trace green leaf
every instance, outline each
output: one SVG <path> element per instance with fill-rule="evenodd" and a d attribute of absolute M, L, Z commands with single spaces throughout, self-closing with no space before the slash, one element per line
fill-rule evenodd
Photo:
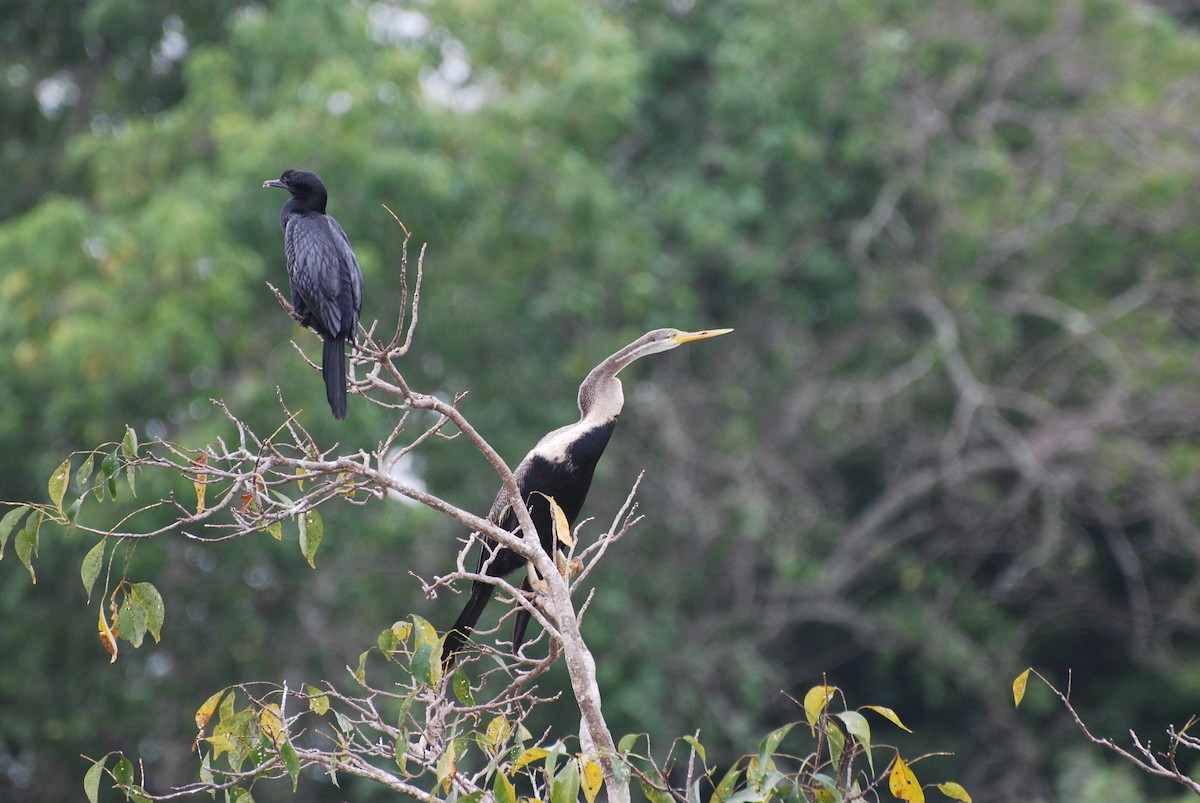
<path fill-rule="evenodd" d="M 161 630 L 165 617 L 165 612 L 162 598 L 156 587 L 146 581 L 132 584 L 131 593 L 136 603 L 142 610 L 146 626 L 157 643 L 161 640 Z"/>
<path fill-rule="evenodd" d="M 300 768 L 300 760 L 289 739 L 284 738 L 279 748 L 279 755 L 293 783 L 293 793 L 295 793 L 297 787 Z"/>
<path fill-rule="evenodd" d="M 689 745 L 690 745 L 699 757 L 702 764 L 706 765 L 706 751 L 703 745 L 694 737 L 690 735 L 686 735 L 680 738 Z"/>
<path fill-rule="evenodd" d="M 370 653 L 369 649 L 360 654 L 358 665 L 356 670 L 354 676 L 359 683 L 365 683 L 365 663 L 367 658 Z"/>
<path fill-rule="evenodd" d="M 76 483 L 80 489 L 85 489 L 88 481 L 91 477 L 94 466 L 94 455 L 89 453 L 78 469 L 75 476 Z"/>
<path fill-rule="evenodd" d="M 472 707 L 475 703 L 471 687 L 470 681 L 465 672 L 459 667 L 455 672 L 452 679 L 453 690 L 458 701 L 464 705 Z"/>
<path fill-rule="evenodd" d="M 281 541 L 283 532 L 282 525 L 282 521 L 276 520 L 267 525 L 267 532 L 277 541 Z"/>
<path fill-rule="evenodd" d="M 730 798 L 733 794 L 741 775 L 742 771 L 735 764 L 727 772 L 715 789 L 711 801 L 713 803 L 722 803 Z"/>
<path fill-rule="evenodd" d="M 516 803 L 516 793 L 515 788 L 511 781 L 501 772 L 496 772 L 493 784 L 493 793 L 497 803 Z"/>
<path fill-rule="evenodd" d="M 81 567 L 81 578 L 89 602 L 94 585 L 102 566 L 107 538 L 101 538 L 86 554 Z"/>
<path fill-rule="evenodd" d="M 1032 669 L 1027 668 L 1014 679 L 1012 686 L 1014 701 L 1014 707 L 1019 707 L 1023 699 L 1026 690 L 1028 679 Z"/>
<path fill-rule="evenodd" d="M 668 794 L 653 787 L 643 778 L 638 778 L 644 795 L 650 803 L 673 803 L 674 799 Z"/>
<path fill-rule="evenodd" d="M 436 766 L 436 780 L 438 784 L 445 783 L 448 789 L 450 779 L 456 774 L 457 770 L 456 742 L 452 741 L 447 744 L 445 751 L 439 759 Z"/>
<path fill-rule="evenodd" d="M 411 614 L 410 617 L 417 635 L 418 643 L 426 643 L 435 646 L 439 645 L 440 641 L 437 631 L 428 621 L 415 614 Z"/>
<path fill-rule="evenodd" d="M 623 755 L 628 753 L 632 750 L 638 739 L 647 735 L 643 733 L 634 733 L 632 734 L 627 734 L 620 739 L 618 745 L 618 753 Z"/>
<path fill-rule="evenodd" d="M 113 776 L 117 783 L 127 785 L 132 783 L 134 775 L 134 768 L 131 762 L 126 757 L 122 756 L 114 767 L 112 771 Z"/>
<path fill-rule="evenodd" d="M 410 671 L 415 679 L 421 684 L 431 687 L 435 686 L 440 679 L 441 673 L 440 647 L 422 641 L 414 652 L 410 665 Z"/>
<path fill-rule="evenodd" d="M 862 746 L 867 757 L 871 772 L 874 773 L 873 764 L 873 757 L 871 747 L 871 734 L 869 724 L 864 716 L 855 711 L 845 711 L 835 715 L 844 724 L 848 733 L 856 739 Z"/>
<path fill-rule="evenodd" d="M 120 637 L 128 641 L 136 648 L 141 647 L 147 628 L 146 618 L 144 611 L 134 598 L 133 593 L 127 592 L 120 607 L 117 620 L 118 624 L 117 630 Z"/>
<path fill-rule="evenodd" d="M 63 508 L 62 504 L 70 473 L 71 461 L 69 456 L 55 470 L 52 474 L 48 482 L 48 489 L 50 498 L 58 511 L 63 514 Z"/>
<path fill-rule="evenodd" d="M 36 575 L 32 563 L 32 557 L 37 556 L 38 546 L 38 535 L 44 514 L 40 511 L 34 511 L 27 519 L 25 525 L 16 535 L 14 541 L 14 548 L 18 558 L 30 574 L 32 583 L 36 585 Z"/>
<path fill-rule="evenodd" d="M 967 803 L 972 803 L 972 798 L 961 785 L 955 782 L 945 782 L 936 784 L 936 788 L 949 798 Z"/>
<path fill-rule="evenodd" d="M 315 569 L 314 558 L 323 538 L 323 522 L 318 511 L 311 508 L 302 515 L 297 515 L 297 522 L 299 526 L 299 544 L 303 555 L 311 567 Z"/>
<path fill-rule="evenodd" d="M 83 784 L 86 797 L 90 803 L 97 803 L 99 788 L 99 784 L 102 777 L 105 764 L 109 756 L 105 756 L 94 762 L 85 774 Z"/>
<path fill-rule="evenodd" d="M 122 440 L 121 445 L 122 451 L 125 457 L 129 460 L 135 459 L 137 455 L 138 443 L 135 431 L 127 425 L 125 434 Z"/>
<path fill-rule="evenodd" d="M 116 501 L 117 497 L 116 492 L 116 485 L 114 477 L 118 468 L 118 463 L 117 452 L 115 451 L 104 457 L 101 464 L 101 469 L 104 479 L 103 485 L 107 488 L 107 491 L 111 500 Z M 97 486 L 97 495 L 99 499 L 103 500 L 103 494 L 99 483 Z"/>
<path fill-rule="evenodd" d="M 767 735 L 760 745 L 759 756 L 759 764 L 761 768 L 766 769 L 773 758 L 778 747 L 782 740 L 790 731 L 794 727 L 796 723 L 790 723 L 779 728 Z"/>
<path fill-rule="evenodd" d="M 319 716 L 324 715 L 329 709 L 330 705 L 328 696 L 319 689 L 311 685 L 306 684 L 306 692 L 309 696 L 309 710 L 315 713 Z"/>
<path fill-rule="evenodd" d="M 845 746 L 846 737 L 842 729 L 831 723 L 825 733 L 829 746 L 831 757 L 835 763 L 839 762 Z M 870 754 L 868 753 L 869 762 L 870 760 Z"/>
<path fill-rule="evenodd" d="M 568 760 L 562 769 L 555 776 L 551 784 L 551 803 L 576 803 L 579 792 L 580 781 L 578 764 L 576 760 Z"/>
<path fill-rule="evenodd" d="M 21 519 L 31 509 L 26 505 L 20 505 L 15 507 L 3 516 L 0 520 L 0 559 L 2 559 L 7 541 L 10 535 Z"/>

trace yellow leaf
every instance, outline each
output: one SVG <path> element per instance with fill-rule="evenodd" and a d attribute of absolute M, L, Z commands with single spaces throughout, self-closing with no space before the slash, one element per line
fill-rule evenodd
<path fill-rule="evenodd" d="M 816 723 L 822 712 L 837 690 L 835 686 L 819 685 L 811 688 L 804 696 L 803 705 L 808 723 L 812 726 Z"/>
<path fill-rule="evenodd" d="M 553 497 L 543 493 L 537 492 L 545 498 L 549 504 L 555 537 L 556 541 L 566 546 L 568 550 L 574 547 L 574 539 L 570 531 L 570 527 L 565 513 Z"/>
<path fill-rule="evenodd" d="M 260 714 L 259 723 L 261 732 L 269 739 L 272 744 L 278 744 L 280 736 L 283 730 L 283 723 L 279 706 L 274 703 L 270 703 L 263 708 Z"/>
<path fill-rule="evenodd" d="M 1019 707 L 1023 699 L 1026 690 L 1028 679 L 1031 669 L 1027 668 L 1014 679 L 1012 687 L 1014 699 L 1014 707 Z"/>
<path fill-rule="evenodd" d="M 897 755 L 889 777 L 889 788 L 893 796 L 900 800 L 910 803 L 924 803 L 925 797 L 922 789 L 915 775 L 901 757 Z"/>
<path fill-rule="evenodd" d="M 98 625 L 99 637 L 104 648 L 111 655 L 110 664 L 115 663 L 118 653 L 117 634 L 109 625 L 103 612 L 102 605 L 99 612 L 99 620 Z"/>
<path fill-rule="evenodd" d="M 867 705 L 862 707 L 874 711 L 887 719 L 897 726 L 906 731 L 912 734 L 912 730 L 905 725 L 903 723 L 895 712 L 890 708 L 882 706 L 871 705 Z"/>
<path fill-rule="evenodd" d="M 59 513 L 63 513 L 63 508 L 62 504 L 66 488 L 71 465 L 70 456 L 60 464 L 48 481 L 48 490 L 51 499 Z"/>
<path fill-rule="evenodd" d="M 946 797 L 966 803 L 972 803 L 972 798 L 961 785 L 955 782 L 946 782 L 935 785 Z"/>
<path fill-rule="evenodd" d="M 198 729 L 203 731 L 210 720 L 226 690 L 222 689 L 209 697 L 201 707 L 196 711 L 195 720 Z"/>
<path fill-rule="evenodd" d="M 590 760 L 582 760 L 583 766 L 581 781 L 582 790 L 584 794 L 587 803 L 593 803 L 597 795 L 603 784 L 603 775 L 601 767 L 597 762 Z"/>

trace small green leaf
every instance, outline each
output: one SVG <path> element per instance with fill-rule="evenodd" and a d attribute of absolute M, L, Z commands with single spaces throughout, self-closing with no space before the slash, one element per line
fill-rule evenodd
<path fill-rule="evenodd" d="M 359 683 L 365 683 L 365 663 L 367 658 L 370 653 L 369 649 L 360 654 L 358 666 L 354 674 L 354 676 Z"/>
<path fill-rule="evenodd" d="M 127 425 L 125 434 L 121 444 L 123 454 L 129 460 L 135 459 L 138 447 L 137 437 L 135 431 Z"/>
<path fill-rule="evenodd" d="M 297 514 L 297 522 L 299 526 L 299 542 L 302 553 L 310 566 L 315 569 L 314 558 L 323 538 L 323 522 L 318 511 L 313 508 L 301 515 Z"/>
<path fill-rule="evenodd" d="M 568 760 L 563 768 L 555 776 L 551 784 L 551 803 L 575 803 L 578 798 L 580 783 L 579 769 L 577 760 Z"/>
<path fill-rule="evenodd" d="M 493 784 L 493 793 L 497 803 L 516 803 L 516 793 L 515 788 L 511 781 L 501 772 L 496 772 Z"/>
<path fill-rule="evenodd" d="M 91 477 L 94 466 L 94 454 L 89 453 L 81 464 L 76 473 L 75 477 L 76 483 L 80 489 L 86 489 L 87 482 Z"/>
<path fill-rule="evenodd" d="M 70 474 L 71 462 L 68 456 L 55 470 L 52 474 L 48 482 L 48 489 L 50 498 L 58 511 L 62 513 L 63 509 L 62 503 Z"/>
<path fill-rule="evenodd" d="M 103 485 L 107 488 L 107 491 L 111 500 L 116 501 L 116 485 L 114 477 L 118 468 L 118 459 L 116 450 L 103 458 L 101 465 L 101 469 L 104 479 Z M 103 499 L 103 495 L 100 489 L 100 483 L 97 483 L 98 498 Z"/>
<path fill-rule="evenodd" d="M 84 776 L 84 790 L 89 803 L 97 803 L 99 789 L 99 785 L 108 756 L 108 754 L 93 763 Z"/>
<path fill-rule="evenodd" d="M 267 532 L 277 541 L 281 541 L 283 532 L 282 525 L 282 521 L 276 520 L 267 525 Z"/>
<path fill-rule="evenodd" d="M 81 578 L 89 602 L 94 585 L 102 566 L 107 538 L 101 538 L 86 554 L 81 567 Z"/>
<path fill-rule="evenodd" d="M 961 785 L 955 782 L 945 782 L 936 784 L 936 788 L 949 798 L 967 803 L 972 803 L 972 798 Z"/>
<path fill-rule="evenodd" d="M 25 505 L 20 505 L 15 507 L 3 516 L 0 520 L 0 559 L 2 559 L 7 541 L 10 535 L 22 518 L 31 509 Z"/>
<path fill-rule="evenodd" d="M 437 631 L 428 621 L 415 614 L 411 614 L 410 617 L 412 621 L 417 637 L 419 643 L 426 643 L 436 647 L 440 641 Z"/>
<path fill-rule="evenodd" d="M 796 723 L 789 723 L 768 734 L 764 739 L 760 745 L 759 758 L 759 764 L 765 770 L 773 758 L 780 743 Z"/>
<path fill-rule="evenodd" d="M 694 737 L 690 735 L 686 735 L 681 737 L 683 741 L 692 747 L 692 748 L 700 758 L 702 764 L 706 765 L 706 751 L 703 745 Z"/>
<path fill-rule="evenodd" d="M 426 686 L 433 687 L 440 681 L 441 673 L 440 647 L 422 641 L 414 652 L 409 668 L 414 678 L 420 683 Z"/>
<path fill-rule="evenodd" d="M 136 648 L 140 648 L 147 630 L 145 612 L 135 599 L 132 593 L 127 592 L 118 613 L 117 622 L 118 635 L 129 642 Z"/>
<path fill-rule="evenodd" d="M 323 715 L 329 710 L 330 706 L 328 696 L 319 689 L 310 685 L 306 684 L 306 692 L 309 696 L 309 710 L 317 714 L 318 716 Z"/>
<path fill-rule="evenodd" d="M 129 784 L 133 781 L 134 773 L 134 768 L 131 762 L 123 756 L 122 756 L 113 769 L 112 772 L 114 778 L 118 784 Z"/>
<path fill-rule="evenodd" d="M 830 722 L 825 734 L 829 744 L 830 754 L 835 764 L 840 761 L 845 745 L 846 737 L 842 729 Z M 870 763 L 871 755 L 868 751 L 868 757 Z"/>
<path fill-rule="evenodd" d="M 460 668 L 455 671 L 452 679 L 452 683 L 455 695 L 458 701 L 464 705 L 472 707 L 475 703 L 472 692 L 470 681 L 465 672 Z"/>
<path fill-rule="evenodd" d="M 643 733 L 634 733 L 632 734 L 627 734 L 620 739 L 618 745 L 618 753 L 624 755 L 628 753 L 632 750 L 638 739 L 646 735 Z"/>
<path fill-rule="evenodd" d="M 715 789 L 711 801 L 713 803 L 722 803 L 730 798 L 733 794 L 742 772 L 735 764 L 727 772 Z"/>
<path fill-rule="evenodd" d="M 297 787 L 300 768 L 300 763 L 299 758 L 294 748 L 289 740 L 284 738 L 279 747 L 279 755 L 293 783 L 293 793 L 295 793 Z"/>
<path fill-rule="evenodd" d="M 844 711 L 835 715 L 845 725 L 847 732 L 861 744 L 867 757 L 870 768 L 873 774 L 873 757 L 871 747 L 871 735 L 869 723 L 861 714 L 855 711 Z"/>
<path fill-rule="evenodd" d="M 1019 707 L 1025 694 L 1029 675 L 1032 669 L 1027 668 L 1014 679 L 1012 686 L 1014 701 L 1014 707 Z"/>
<path fill-rule="evenodd" d="M 146 626 L 157 643 L 161 640 L 161 630 L 165 617 L 165 612 L 162 598 L 155 586 L 148 582 L 140 582 L 132 584 L 131 593 L 137 605 L 142 609 Z"/>
<path fill-rule="evenodd" d="M 24 527 L 16 535 L 14 539 L 14 548 L 18 558 L 30 574 L 32 583 L 36 585 L 36 574 L 32 564 L 32 557 L 36 557 L 38 550 L 38 535 L 44 514 L 40 511 L 35 511 L 27 519 Z"/>
<path fill-rule="evenodd" d="M 643 778 L 639 778 L 640 784 L 644 795 L 650 803 L 674 803 L 674 799 L 668 794 L 652 786 Z"/>

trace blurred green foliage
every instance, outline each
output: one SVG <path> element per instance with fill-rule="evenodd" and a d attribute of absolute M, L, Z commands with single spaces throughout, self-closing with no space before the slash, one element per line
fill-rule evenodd
<path fill-rule="evenodd" d="M 469 391 L 463 411 L 513 464 L 543 432 L 573 418 L 576 385 L 597 360 L 650 327 L 736 326 L 736 336 L 630 370 L 626 412 L 584 510 L 603 528 L 641 469 L 643 525 L 613 553 L 586 621 L 614 729 L 664 742 L 697 729 L 729 760 L 789 713 L 788 693 L 828 680 L 896 708 L 932 749 L 956 751 L 957 777 L 980 799 L 1066 800 L 1089 765 L 1055 711 L 1013 713 L 1006 683 L 1022 666 L 1074 667 L 1080 706 L 1113 735 L 1186 717 L 1197 692 L 1196 562 L 1198 334 L 1200 46 L 1194 34 L 1149 7 L 1114 0 L 670 2 L 184 3 L 103 0 L 66 12 L 50 3 L 12 4 L 0 28 L 5 192 L 0 237 L 0 445 L 9 457 L 0 481 L 4 499 L 42 499 L 48 475 L 68 452 L 137 432 L 197 444 L 224 433 L 212 396 L 263 432 L 278 426 L 277 390 L 320 439 L 367 447 L 393 422 L 354 398 L 344 427 L 327 419 L 320 380 L 293 352 L 319 347 L 280 310 L 264 283 L 285 284 L 277 197 L 259 186 L 289 166 L 319 171 L 365 271 L 364 319 L 388 328 L 397 316 L 400 230 L 381 207 L 385 202 L 430 250 L 409 383 L 441 394 Z M 153 580 L 166 598 L 164 638 L 108 665 L 77 575 L 85 540 L 43 532 L 35 587 L 16 560 L 0 564 L 0 799 L 24 801 L 77 797 L 86 755 L 136 751 L 160 788 L 192 777 L 191 714 L 215 688 L 254 678 L 334 679 L 380 628 L 412 610 L 444 626 L 459 600 L 425 601 L 409 574 L 445 570 L 460 534 L 427 513 L 398 505 L 330 506 L 316 573 L 291 543 L 151 543 L 137 548 L 131 580 Z M 431 490 L 482 512 L 495 494 L 495 475 L 464 443 L 431 442 L 418 467 Z M 76 100 L 44 113 L 34 90 L 54 75 L 80 89 Z M 1169 792 L 1116 771 L 1124 799 L 1164 800 Z"/>

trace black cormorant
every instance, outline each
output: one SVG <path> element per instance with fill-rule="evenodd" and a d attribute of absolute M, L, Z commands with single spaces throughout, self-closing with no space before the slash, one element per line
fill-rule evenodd
<path fill-rule="evenodd" d="M 550 553 L 554 536 L 548 497 L 553 498 L 563 511 L 569 526 L 573 527 L 587 495 L 595 468 L 613 432 L 624 401 L 622 386 L 616 374 L 638 358 L 674 348 L 684 343 L 728 333 L 732 329 L 718 329 L 690 332 L 666 328 L 649 332 L 607 358 L 592 370 L 579 388 L 578 404 L 581 415 L 579 421 L 555 430 L 543 437 L 514 470 L 514 476 L 545 550 Z M 465 607 L 445 639 L 443 653 L 445 664 L 450 665 L 469 636 L 493 593 L 494 585 L 475 580 Z M 481 549 L 479 571 L 494 577 L 504 577 L 524 565 L 526 561 L 513 551 L 485 541 Z M 516 532 L 520 526 L 510 505 L 507 491 L 502 489 L 492 505 L 488 518 L 510 532 Z M 517 611 L 512 646 L 514 653 L 520 648 L 530 616 L 527 610 Z M 526 577 L 521 589 L 531 590 Z"/>
<path fill-rule="evenodd" d="M 362 304 L 362 278 L 360 268 L 347 236 L 335 219 L 326 214 L 327 190 L 320 178 L 312 172 L 288 169 L 276 180 L 264 181 L 263 186 L 287 189 L 292 196 L 283 206 L 280 222 L 285 238 L 285 248 L 293 309 L 300 323 L 315 330 L 324 340 L 322 366 L 328 401 L 335 419 L 344 420 L 346 413 L 347 377 L 345 353 L 347 341 L 353 344 Z"/>

